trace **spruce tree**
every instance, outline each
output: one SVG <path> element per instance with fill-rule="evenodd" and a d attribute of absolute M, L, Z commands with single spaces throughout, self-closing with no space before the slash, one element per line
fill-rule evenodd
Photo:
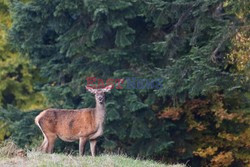
<path fill-rule="evenodd" d="M 60 108 L 77 108 L 94 106 L 94 99 L 84 88 L 87 77 L 97 77 L 105 80 L 109 78 L 123 78 L 132 77 L 153 79 L 162 78 L 164 83 L 162 89 L 128 89 L 114 90 L 108 95 L 106 104 L 107 110 L 107 116 L 105 132 L 101 145 L 103 149 L 113 151 L 119 149 L 131 155 L 140 155 L 160 158 L 165 156 L 174 144 L 171 134 L 183 134 L 183 141 L 188 140 L 188 136 L 185 136 L 185 123 L 180 123 L 178 128 L 171 120 L 159 120 L 157 116 L 165 106 L 179 106 L 188 99 L 218 91 L 226 91 L 236 84 L 232 82 L 232 76 L 229 70 L 224 68 L 227 63 L 224 58 L 228 48 L 229 39 L 234 35 L 240 22 L 235 16 L 224 13 L 220 0 L 194 1 L 147 0 L 143 1 L 135 0 L 118 0 L 114 1 L 108 0 L 101 1 L 97 0 L 86 0 L 82 1 L 70 0 L 34 0 L 28 3 L 13 2 L 11 12 L 14 23 L 10 33 L 13 44 L 20 52 L 29 56 L 34 64 L 39 67 L 42 76 L 48 79 L 47 83 L 42 86 L 51 105 Z M 187 152 L 184 158 L 192 157 L 192 152 Z"/>
<path fill-rule="evenodd" d="M 35 89 L 35 83 L 41 80 L 38 74 L 38 72 L 34 65 L 31 64 L 27 56 L 26 57 L 16 52 L 11 46 L 8 40 L 8 32 L 12 24 L 10 15 L 9 10 L 9 1 L 1 0 L 0 1 L 0 113 L 4 111 L 1 108 L 7 108 L 8 104 L 14 106 L 22 110 L 28 110 L 40 108 L 43 106 L 44 100 L 44 96 Z M 0 141 L 2 141 L 5 137 L 9 136 L 8 129 L 5 120 L 0 120 Z"/>

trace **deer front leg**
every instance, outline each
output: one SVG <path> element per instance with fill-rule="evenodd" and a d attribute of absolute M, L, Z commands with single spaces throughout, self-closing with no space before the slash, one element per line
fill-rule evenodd
<path fill-rule="evenodd" d="M 79 140 L 79 154 L 80 156 L 84 155 L 84 150 L 87 139 L 83 137 L 82 136 Z"/>
<path fill-rule="evenodd" d="M 90 140 L 90 147 L 92 156 L 95 156 L 95 149 L 97 141 L 95 138 L 94 140 Z"/>

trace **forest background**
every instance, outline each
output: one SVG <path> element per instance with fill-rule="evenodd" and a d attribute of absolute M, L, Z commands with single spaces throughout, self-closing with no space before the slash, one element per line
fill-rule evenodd
<path fill-rule="evenodd" d="M 107 97 L 106 105 L 107 111 L 104 134 L 98 143 L 99 153 L 104 152 L 124 153 L 130 156 L 147 158 L 169 162 L 183 162 L 193 166 L 250 166 L 250 129 L 249 125 L 250 101 L 249 81 L 250 77 L 250 27 L 249 23 L 250 15 L 250 1 L 246 0 L 107 0 L 100 1 L 96 0 L 0 0 L 0 142 L 11 138 L 19 147 L 30 149 L 38 146 L 42 140 L 42 134 L 34 123 L 34 118 L 39 112 L 48 107 L 63 108 L 73 108 L 94 107 L 95 103 L 93 96 L 85 91 L 86 77 L 96 77 L 101 79 L 134 77 L 151 79 L 158 78 L 163 78 L 163 87 L 159 89 L 131 89 L 113 90 Z M 65 143 L 59 140 L 56 145 L 56 152 L 71 152 L 77 150 L 77 143 Z"/>

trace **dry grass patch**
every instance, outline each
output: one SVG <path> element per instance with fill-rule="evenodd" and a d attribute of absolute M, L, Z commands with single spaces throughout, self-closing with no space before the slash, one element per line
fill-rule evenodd
<path fill-rule="evenodd" d="M 0 145 L 0 159 L 7 158 L 18 157 L 16 156 L 21 157 L 25 157 L 26 155 L 25 151 L 23 149 L 19 149 L 15 144 L 15 143 L 9 140 L 5 140 L 7 141 L 3 141 Z"/>

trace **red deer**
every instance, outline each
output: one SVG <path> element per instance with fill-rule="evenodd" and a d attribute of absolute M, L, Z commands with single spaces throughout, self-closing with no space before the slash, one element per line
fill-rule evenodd
<path fill-rule="evenodd" d="M 58 137 L 64 141 L 73 142 L 71 141 L 79 140 L 79 154 L 83 155 L 84 151 L 84 147 L 87 140 L 91 141 L 90 142 L 90 147 L 92 156 L 95 156 L 95 149 L 97 140 L 96 139 L 103 134 L 103 124 L 105 116 L 105 97 L 104 93 L 111 90 L 113 85 L 110 85 L 102 89 L 94 89 L 90 87 L 86 86 L 87 90 L 92 93 L 95 94 L 96 106 L 95 108 L 89 108 L 70 110 L 72 109 L 48 109 L 41 112 L 35 119 L 36 124 L 41 130 L 44 136 L 44 140 L 41 146 L 41 151 L 48 153 L 52 153 L 55 141 Z"/>

